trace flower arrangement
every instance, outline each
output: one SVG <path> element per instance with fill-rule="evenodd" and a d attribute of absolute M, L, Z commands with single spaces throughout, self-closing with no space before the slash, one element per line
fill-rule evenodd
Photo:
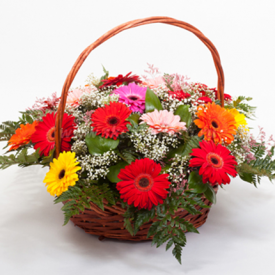
<path fill-rule="evenodd" d="M 174 245 L 173 254 L 181 263 L 181 249 L 186 244 L 185 231 L 198 232 L 195 226 L 187 219 L 179 218 L 175 213 L 181 209 L 186 210 L 192 215 L 199 215 L 202 209 L 210 207 L 203 198 L 214 204 L 216 200 L 215 187 L 230 183 L 232 177 L 239 175 L 242 180 L 256 185 L 263 176 L 274 179 L 275 162 L 272 158 L 274 154 L 275 141 L 272 136 L 267 141 L 262 127 L 258 137 L 254 137 L 249 131 L 246 120 L 252 117 L 255 109 L 247 103 L 252 99 L 240 96 L 234 100 L 228 93 L 224 95 L 225 102 L 223 107 L 217 95 L 217 90 L 200 83 L 192 83 L 188 78 L 178 74 L 161 74 L 153 65 L 149 65 L 148 75 L 142 77 L 130 74 L 110 78 L 107 70 L 100 80 L 90 75 L 85 86 L 70 91 L 68 97 L 62 122 L 61 143 L 61 154 L 55 159 L 56 114 L 60 100 L 54 93 L 49 99 L 38 99 L 32 107 L 23 112 L 20 120 L 4 122 L 0 127 L 0 141 L 7 141 L 8 154 L 0 157 L 0 168 L 4 169 L 14 164 L 24 167 L 34 165 L 50 166 L 44 180 L 48 192 L 55 197 L 55 203 L 64 202 L 65 224 L 73 217 L 90 208 L 91 202 L 104 211 L 104 200 L 110 206 L 119 204 L 124 210 L 124 226 L 131 235 L 136 235 L 144 223 L 152 220 L 147 237 L 152 237 L 157 247 L 167 242 L 166 249 Z"/>

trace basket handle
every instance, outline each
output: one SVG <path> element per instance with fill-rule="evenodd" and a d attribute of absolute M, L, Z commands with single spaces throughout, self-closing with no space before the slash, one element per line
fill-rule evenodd
<path fill-rule="evenodd" d="M 221 105 L 224 106 L 224 75 L 219 55 L 217 50 L 211 41 L 207 38 L 197 29 L 193 26 L 185 22 L 168 17 L 156 16 L 143 19 L 139 19 L 127 22 L 120 25 L 114 28 L 106 33 L 85 49 L 80 55 L 74 64 L 66 79 L 62 89 L 62 93 L 60 102 L 57 113 L 56 120 L 56 125 L 55 136 L 56 148 L 55 155 L 56 159 L 59 156 L 61 143 L 61 128 L 68 92 L 70 87 L 77 73 L 81 66 L 92 50 L 96 48 L 101 44 L 112 37 L 121 32 L 125 30 L 144 25 L 154 23 L 163 23 L 179 27 L 187 30 L 191 32 L 199 38 L 206 46 L 211 52 L 217 73 L 218 77 L 217 90 L 217 96 L 221 101 Z"/>

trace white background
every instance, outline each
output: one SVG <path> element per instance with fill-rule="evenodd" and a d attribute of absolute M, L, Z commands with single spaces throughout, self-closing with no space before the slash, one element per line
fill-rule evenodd
<path fill-rule="evenodd" d="M 275 38 L 275 5 L 273 0 L 233 0 L 229 1 L 219 0 L 121 1 L 67 1 L 12 1 L 0 0 L 0 121 L 13 120 L 18 117 L 18 112 L 32 106 L 36 97 L 46 97 L 56 91 L 60 94 L 64 80 L 75 60 L 84 49 L 111 28 L 130 20 L 158 15 L 173 17 L 187 22 L 198 28 L 214 43 L 220 54 L 225 73 L 226 92 L 234 96 L 242 95 L 255 97 L 252 104 L 257 105 L 257 119 L 249 124 L 257 129 L 257 125 L 264 126 L 268 135 L 275 132 L 274 122 L 275 112 L 274 106 L 275 96 L 274 78 L 275 72 Z M 101 242 L 70 224 L 62 228 L 63 216 L 60 205 L 53 205 L 53 198 L 47 192 L 42 182 L 47 171 L 38 167 L 22 169 L 13 167 L 0 172 L 0 274 L 105 274 L 274 274 L 275 230 L 274 208 L 275 204 L 275 186 L 265 179 L 258 189 L 236 178 L 231 184 L 218 192 L 218 202 L 212 209 L 206 224 L 200 228 L 200 234 L 187 233 L 188 245 L 183 251 L 181 267 L 169 251 L 165 252 L 164 246 L 157 249 L 148 243 L 133 243 L 108 240 Z M 83 84 L 87 75 L 93 72 L 98 76 L 102 75 L 101 63 L 114 75 L 130 73 L 142 74 L 147 62 L 155 64 L 163 72 L 172 73 L 176 72 L 190 76 L 191 80 L 204 83 L 212 87 L 216 85 L 217 78 L 211 56 L 207 49 L 196 37 L 184 30 L 167 25 L 153 24 L 125 31 L 97 48 L 86 61 L 73 83 L 74 87 Z"/>

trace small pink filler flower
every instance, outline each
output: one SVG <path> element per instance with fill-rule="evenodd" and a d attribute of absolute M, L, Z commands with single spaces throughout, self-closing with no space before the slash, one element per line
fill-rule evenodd
<path fill-rule="evenodd" d="M 152 131 L 153 134 L 156 134 L 162 132 L 173 134 L 178 132 L 182 130 L 186 130 L 186 126 L 185 128 L 186 123 L 184 122 L 180 122 L 180 116 L 172 114 L 174 113 L 172 112 L 168 112 L 167 110 L 163 110 L 159 111 L 157 110 L 152 111 L 154 112 L 147 113 L 142 115 L 140 119 L 143 120 L 141 123 L 147 123 L 150 127 Z"/>
<path fill-rule="evenodd" d="M 145 109 L 145 99 L 147 87 L 141 87 L 135 84 L 136 83 L 131 83 L 126 86 L 122 86 L 117 89 L 113 91 L 114 94 L 119 95 L 119 102 L 129 105 L 129 109 L 134 112 L 138 112 L 143 113 Z"/>

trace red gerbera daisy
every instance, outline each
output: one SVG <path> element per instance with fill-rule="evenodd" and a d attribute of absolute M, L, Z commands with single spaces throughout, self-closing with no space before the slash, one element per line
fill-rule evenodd
<path fill-rule="evenodd" d="M 205 96 L 201 96 L 203 97 L 198 98 L 197 102 L 201 104 L 211 103 L 212 101 L 209 97 Z"/>
<path fill-rule="evenodd" d="M 210 88 L 206 85 L 201 83 L 194 83 L 194 85 L 198 91 L 199 92 L 201 93 L 203 97 L 207 95 L 206 94 L 205 90 L 207 90 Z"/>
<path fill-rule="evenodd" d="M 125 82 L 127 86 L 130 83 L 134 82 L 137 84 L 141 84 L 142 82 L 139 77 L 140 76 L 134 75 L 129 75 L 133 72 L 129 72 L 128 74 L 124 76 L 122 75 L 121 74 L 116 77 L 110 77 L 107 79 L 102 80 L 103 84 L 99 87 L 101 89 L 105 87 L 112 86 L 114 85 L 119 86 L 123 84 Z"/>
<path fill-rule="evenodd" d="M 206 85 L 201 83 L 194 83 L 194 84 L 198 89 L 198 90 L 202 95 L 203 97 L 207 95 L 206 94 L 205 90 L 209 90 L 214 92 L 215 93 L 215 97 L 216 101 L 218 99 L 217 90 L 216 88 L 210 88 Z M 232 97 L 228 94 L 225 93 L 224 96 L 224 100 L 228 101 L 232 101 Z"/>
<path fill-rule="evenodd" d="M 140 209 L 142 208 L 151 209 L 153 205 L 162 204 L 168 193 L 167 189 L 171 183 L 167 180 L 168 174 L 160 174 L 161 170 L 161 165 L 156 163 L 150 159 L 147 158 L 143 159 L 137 160 L 119 171 L 118 178 L 123 181 L 118 182 L 116 186 L 120 193 L 122 199 L 130 205 L 132 204 Z"/>
<path fill-rule="evenodd" d="M 40 154 L 42 155 L 48 156 L 50 151 L 54 148 L 55 144 L 55 124 L 56 114 L 52 113 L 48 113 L 47 115 L 43 117 L 43 121 L 39 122 L 35 129 L 35 133 L 32 136 L 32 142 L 35 143 L 34 150 L 40 148 Z M 74 122 L 74 117 L 64 113 L 62 124 L 61 147 L 61 152 L 66 151 L 71 151 L 71 146 L 70 142 L 76 125 Z"/>
<path fill-rule="evenodd" d="M 217 183 L 221 185 L 222 184 L 230 184 L 230 179 L 228 174 L 234 177 L 238 174 L 237 173 L 235 167 L 237 163 L 234 156 L 232 156 L 230 151 L 225 147 L 219 144 L 217 145 L 212 141 L 209 142 L 204 141 L 200 142 L 200 148 L 193 149 L 190 155 L 195 157 L 190 160 L 189 167 L 200 167 L 199 174 L 203 176 L 203 182 L 205 183 L 210 182 L 213 186 Z"/>
<path fill-rule="evenodd" d="M 224 100 L 228 101 L 232 101 L 232 99 L 231 95 L 224 93 Z M 216 88 L 212 88 L 211 91 L 212 89 L 215 93 L 215 97 L 217 101 L 218 97 L 218 96 Z"/>
<path fill-rule="evenodd" d="M 171 91 L 167 92 L 170 94 L 168 95 L 171 95 L 173 99 L 177 99 L 181 101 L 182 100 L 189 98 L 191 96 L 190 94 L 185 92 L 181 90 L 177 90 L 179 91 Z"/>
<path fill-rule="evenodd" d="M 117 102 L 111 102 L 110 105 L 106 105 L 102 108 L 98 108 L 91 116 L 92 122 L 91 126 L 94 127 L 94 131 L 97 132 L 97 135 L 102 134 L 103 137 L 108 138 L 110 137 L 116 140 L 120 134 L 128 131 L 127 124 L 131 123 L 125 120 L 128 118 L 131 113 L 131 111 L 125 104 Z"/>

